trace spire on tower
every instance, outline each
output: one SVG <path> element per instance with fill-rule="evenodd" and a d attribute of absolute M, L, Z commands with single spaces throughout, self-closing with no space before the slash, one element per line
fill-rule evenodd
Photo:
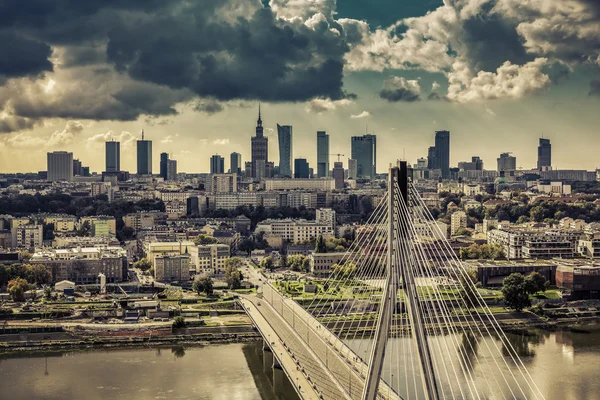
<path fill-rule="evenodd" d="M 261 109 L 261 105 L 259 102 L 259 106 L 258 119 L 257 124 L 258 126 L 262 126 Z"/>
<path fill-rule="evenodd" d="M 144 130 L 143 128 L 141 132 L 142 134 L 142 140 L 144 140 Z"/>

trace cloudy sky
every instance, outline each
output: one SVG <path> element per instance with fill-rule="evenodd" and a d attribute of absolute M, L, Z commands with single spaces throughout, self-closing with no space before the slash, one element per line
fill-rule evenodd
<path fill-rule="evenodd" d="M 0 172 L 45 170 L 46 151 L 70 150 L 95 172 L 104 169 L 104 141 L 114 137 L 122 142 L 122 168 L 135 172 L 134 146 L 142 128 L 153 142 L 155 169 L 157 173 L 159 152 L 166 151 L 179 161 L 179 171 L 207 172 L 211 154 L 227 155 L 236 150 L 248 161 L 259 101 L 270 140 L 270 159 L 278 163 L 276 123 L 294 125 L 294 155 L 316 163 L 316 130 L 327 130 L 331 136 L 331 152 L 350 155 L 350 137 L 367 131 L 378 135 L 378 170 L 404 155 L 409 162 L 426 155 L 436 130 L 451 130 L 452 164 L 479 154 L 489 169 L 495 169 L 499 152 L 513 151 L 520 167 L 534 167 L 539 136 L 552 139 L 554 168 L 593 169 L 600 166 L 600 3 L 596 0 L 329 0 L 9 0 L 0 0 Z"/>

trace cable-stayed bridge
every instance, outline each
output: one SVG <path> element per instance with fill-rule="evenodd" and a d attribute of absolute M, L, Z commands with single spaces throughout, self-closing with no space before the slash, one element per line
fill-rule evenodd
<path fill-rule="evenodd" d="M 262 282 L 262 296 L 244 296 L 240 301 L 265 339 L 265 351 L 272 355 L 274 366 L 282 368 L 302 399 L 314 399 L 536 399 L 544 398 L 517 352 L 477 289 L 471 275 L 455 254 L 411 182 L 410 173 L 405 162 L 400 162 L 398 167 L 390 169 L 387 193 L 375 209 L 367 223 L 359 229 L 354 242 L 328 278 L 319 282 L 315 296 L 294 300 L 287 297 L 270 282 Z"/>

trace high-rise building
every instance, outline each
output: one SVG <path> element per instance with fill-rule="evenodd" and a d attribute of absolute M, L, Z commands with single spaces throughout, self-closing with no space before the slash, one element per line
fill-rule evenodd
<path fill-rule="evenodd" d="M 236 152 L 232 152 L 230 156 L 230 172 L 239 175 L 241 175 L 242 169 L 242 161 L 241 154 Z"/>
<path fill-rule="evenodd" d="M 511 153 L 501 153 L 499 158 L 497 160 L 497 166 L 498 172 L 508 171 L 512 171 L 516 170 L 516 157 L 512 156 L 511 157 Z"/>
<path fill-rule="evenodd" d="M 465 171 L 483 171 L 483 161 L 480 157 L 476 156 L 473 156 L 471 162 L 459 162 L 458 167 L 460 170 Z"/>
<path fill-rule="evenodd" d="M 538 159 L 537 166 L 538 170 L 546 170 L 551 169 L 552 162 L 551 161 L 551 144 L 549 139 L 539 138 L 538 155 Z"/>
<path fill-rule="evenodd" d="M 434 170 L 432 169 L 437 169 L 436 151 L 435 146 L 432 146 L 428 148 L 427 169 Z"/>
<path fill-rule="evenodd" d="M 167 166 L 169 158 L 168 153 L 164 152 L 160 154 L 160 175 L 165 181 L 168 180 Z"/>
<path fill-rule="evenodd" d="M 417 159 L 417 164 L 416 162 L 417 169 L 421 169 L 421 170 L 429 168 L 428 167 L 428 161 L 426 158 L 420 157 L 422 158 Z"/>
<path fill-rule="evenodd" d="M 137 175 L 152 175 L 152 141 L 144 139 L 144 132 L 142 129 L 142 139 L 137 141 Z"/>
<path fill-rule="evenodd" d="M 357 174 L 356 178 L 371 179 L 376 178 L 376 135 L 368 134 L 361 136 L 353 136 L 351 139 L 351 158 L 357 162 Z"/>
<path fill-rule="evenodd" d="M 329 176 L 329 135 L 324 131 L 317 131 L 317 176 L 320 178 Z"/>
<path fill-rule="evenodd" d="M 259 111 L 256 129 L 256 134 L 251 140 L 251 150 L 252 172 L 252 177 L 256 179 L 258 174 L 256 172 L 258 161 L 262 161 L 264 163 L 261 166 L 268 161 L 268 138 L 264 136 L 264 130 L 262 122 L 260 106 L 259 104 Z"/>
<path fill-rule="evenodd" d="M 82 162 L 78 159 L 74 159 L 73 162 L 73 176 L 83 176 L 82 167 Z"/>
<path fill-rule="evenodd" d="M 294 159 L 294 178 L 300 179 L 304 179 L 309 178 L 309 165 L 306 159 L 302 158 L 298 159 Z"/>
<path fill-rule="evenodd" d="M 213 194 L 224 193 L 233 193 L 237 192 L 237 176 L 234 172 L 229 174 L 215 174 L 211 176 L 211 189 L 210 189 Z"/>
<path fill-rule="evenodd" d="M 213 174 L 223 174 L 224 172 L 224 158 L 219 155 L 214 155 L 211 157 L 210 164 L 210 173 Z"/>
<path fill-rule="evenodd" d="M 73 153 L 64 151 L 48 152 L 47 155 L 47 180 L 51 182 L 62 181 L 73 181 Z"/>
<path fill-rule="evenodd" d="M 357 161 L 354 159 L 348 159 L 348 179 L 356 179 L 357 177 Z"/>
<path fill-rule="evenodd" d="M 167 180 L 172 181 L 178 180 L 177 179 L 177 162 L 176 160 L 168 159 L 167 161 L 167 165 L 166 172 Z"/>
<path fill-rule="evenodd" d="M 435 155 L 436 169 L 440 169 L 442 174 L 442 178 L 446 179 L 450 177 L 450 131 L 436 131 L 435 140 Z"/>
<path fill-rule="evenodd" d="M 342 162 L 334 162 L 334 166 L 332 174 L 335 182 L 335 189 L 338 190 L 343 190 L 344 188 L 344 177 L 345 173 L 344 169 L 343 164 Z"/>
<path fill-rule="evenodd" d="M 281 176 L 285 176 L 292 177 L 292 166 L 293 144 L 293 133 L 292 126 L 287 125 L 283 126 L 277 124 L 278 135 L 279 149 L 280 158 L 279 167 L 279 173 Z"/>
<path fill-rule="evenodd" d="M 120 142 L 116 141 L 109 141 L 105 143 L 105 172 L 118 172 L 121 170 L 120 163 Z"/>

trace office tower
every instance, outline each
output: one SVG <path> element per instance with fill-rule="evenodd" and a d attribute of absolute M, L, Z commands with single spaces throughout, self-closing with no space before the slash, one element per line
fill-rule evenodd
<path fill-rule="evenodd" d="M 176 160 L 168 159 L 167 161 L 166 170 L 166 174 L 167 178 L 166 180 L 172 181 L 176 181 L 177 179 L 177 162 Z"/>
<path fill-rule="evenodd" d="M 351 158 L 357 161 L 357 174 L 356 178 L 369 179 L 374 179 L 376 176 L 376 135 L 367 134 L 362 136 L 353 136 L 351 139 Z"/>
<path fill-rule="evenodd" d="M 90 167 L 84 166 L 82 166 L 81 171 L 81 176 L 87 177 L 91 176 L 90 171 Z"/>
<path fill-rule="evenodd" d="M 167 153 L 164 152 L 160 154 L 160 175 L 165 181 L 168 180 L 167 164 L 168 164 L 169 157 Z"/>
<path fill-rule="evenodd" d="M 436 131 L 435 140 L 435 157 L 436 169 L 440 169 L 442 174 L 442 178 L 446 179 L 450 177 L 450 131 Z"/>
<path fill-rule="evenodd" d="M 47 155 L 47 180 L 51 182 L 62 181 L 73 181 L 73 153 L 64 151 L 48 152 Z"/>
<path fill-rule="evenodd" d="M 137 175 L 152 175 L 152 141 L 144 139 L 144 132 L 142 129 L 142 139 L 137 141 Z"/>
<path fill-rule="evenodd" d="M 253 163 L 251 162 L 245 162 L 245 176 L 248 177 L 252 177 L 252 173 Z"/>
<path fill-rule="evenodd" d="M 428 148 L 427 170 L 428 169 L 432 170 L 437 169 L 436 151 L 435 146 L 432 146 Z"/>
<path fill-rule="evenodd" d="M 211 157 L 210 164 L 210 173 L 213 174 L 223 174 L 224 172 L 224 158 L 219 155 L 214 155 Z"/>
<path fill-rule="evenodd" d="M 357 161 L 354 159 L 348 159 L 348 179 L 356 179 L 357 177 Z"/>
<path fill-rule="evenodd" d="M 466 171 L 482 171 L 483 169 L 483 161 L 480 157 L 476 156 L 473 156 L 471 162 L 459 162 L 458 165 L 459 170 Z"/>
<path fill-rule="evenodd" d="M 338 190 L 343 190 L 344 188 L 344 177 L 345 173 L 344 169 L 343 164 L 342 162 L 334 162 L 334 166 L 332 174 L 335 182 L 335 189 Z"/>
<path fill-rule="evenodd" d="M 538 160 L 537 165 L 538 170 L 549 170 L 552 164 L 551 161 L 551 144 L 549 139 L 539 138 L 538 156 Z"/>
<path fill-rule="evenodd" d="M 83 176 L 82 169 L 82 162 L 78 159 L 74 159 L 73 162 L 73 176 Z"/>
<path fill-rule="evenodd" d="M 287 125 L 283 126 L 277 124 L 278 135 L 279 149 L 280 158 L 279 167 L 279 173 L 281 176 L 292 177 L 292 161 L 293 139 L 292 126 Z"/>
<path fill-rule="evenodd" d="M 512 171 L 516 170 L 516 157 L 512 156 L 511 157 L 511 153 L 501 153 L 500 157 L 497 160 L 497 166 L 498 172 L 507 171 Z"/>
<path fill-rule="evenodd" d="M 428 167 L 428 161 L 426 158 L 422 158 L 417 159 L 417 164 L 416 162 L 417 169 L 427 169 Z"/>
<path fill-rule="evenodd" d="M 298 159 L 294 159 L 294 178 L 302 179 L 309 178 L 309 165 L 306 159 L 302 158 Z"/>
<path fill-rule="evenodd" d="M 261 166 L 262 168 L 268 160 L 268 138 L 264 136 L 264 129 L 262 124 L 261 111 L 259 104 L 259 111 L 256 129 L 256 134 L 251 140 L 251 146 L 252 176 L 256 181 L 257 175 L 256 171 L 258 160 L 262 161 Z M 264 171 L 261 176 L 262 178 L 264 175 Z"/>
<path fill-rule="evenodd" d="M 324 131 L 317 131 L 317 176 L 320 178 L 329 176 L 329 135 Z"/>
<path fill-rule="evenodd" d="M 266 178 L 272 178 L 274 175 L 275 167 L 274 162 L 266 162 L 265 165 L 265 169 L 263 177 Z"/>
<path fill-rule="evenodd" d="M 105 172 L 118 172 L 121 170 L 120 165 L 120 142 L 116 141 L 110 141 L 105 143 Z"/>
<path fill-rule="evenodd" d="M 230 172 L 239 175 L 241 175 L 242 162 L 241 154 L 236 152 L 232 152 L 230 156 Z"/>

